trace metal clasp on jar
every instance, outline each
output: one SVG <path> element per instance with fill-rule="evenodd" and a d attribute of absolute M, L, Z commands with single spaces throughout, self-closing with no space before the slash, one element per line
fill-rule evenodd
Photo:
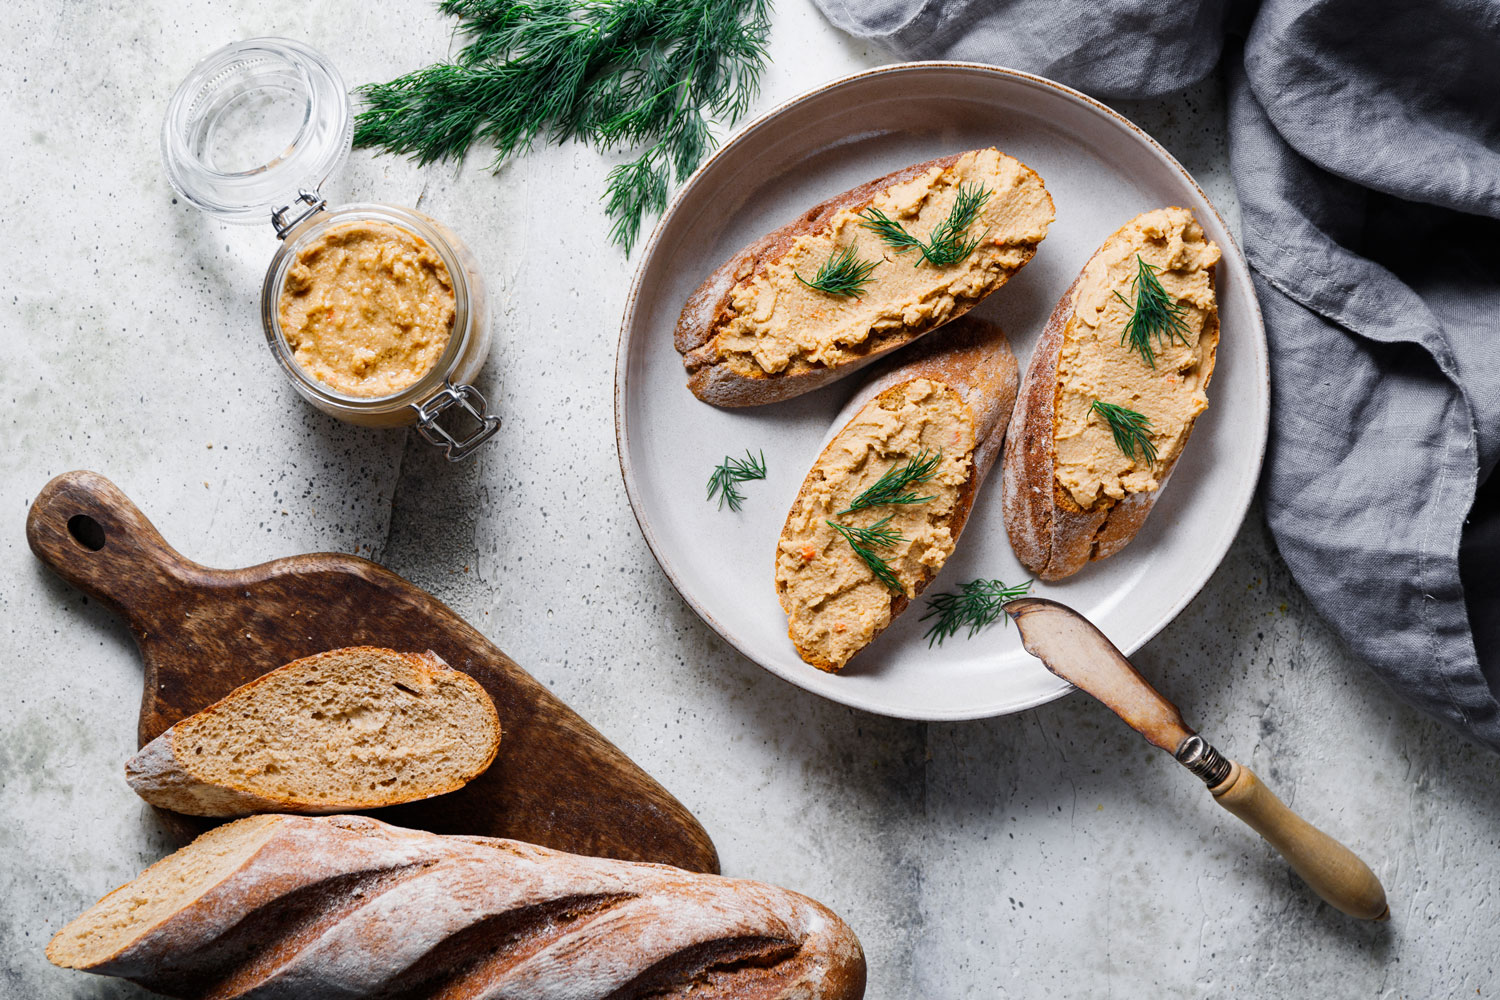
<path fill-rule="evenodd" d="M 278 239 L 284 240 L 289 233 L 304 221 L 325 208 L 327 202 L 318 193 L 301 190 L 294 204 L 301 203 L 309 206 L 289 221 L 285 218 L 294 205 L 286 205 L 272 212 L 271 220 Z"/>
<path fill-rule="evenodd" d="M 418 414 L 416 429 L 427 442 L 444 449 L 446 459 L 451 462 L 458 462 L 468 457 L 483 442 L 495 434 L 501 426 L 500 417 L 486 414 L 487 403 L 483 395 L 471 385 L 456 385 L 445 379 L 444 389 L 424 402 L 411 404 L 411 408 Z M 478 426 L 464 437 L 456 437 L 438 422 L 438 417 L 454 406 L 460 407 Z"/>

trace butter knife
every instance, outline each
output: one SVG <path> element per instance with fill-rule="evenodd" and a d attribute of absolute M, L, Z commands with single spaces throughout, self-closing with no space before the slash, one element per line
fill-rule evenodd
<path fill-rule="evenodd" d="M 1066 606 L 1042 598 L 1023 598 L 1006 603 L 1004 609 L 1018 625 L 1024 647 L 1043 662 L 1048 670 L 1099 700 L 1154 745 L 1168 752 L 1207 784 L 1217 802 L 1252 828 L 1285 857 L 1293 869 L 1325 902 L 1356 918 L 1380 921 L 1390 917 L 1383 887 L 1370 868 L 1347 847 L 1302 819 L 1262 784 L 1249 768 L 1224 756 L 1184 723 L 1179 709 L 1155 690 L 1121 653 L 1090 621 Z"/>

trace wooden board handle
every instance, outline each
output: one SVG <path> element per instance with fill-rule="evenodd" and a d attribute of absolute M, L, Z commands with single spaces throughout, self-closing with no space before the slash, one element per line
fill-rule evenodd
<path fill-rule="evenodd" d="M 1384 888 L 1369 867 L 1346 846 L 1310 824 L 1294 812 L 1266 787 L 1250 769 L 1232 761 L 1230 775 L 1210 790 L 1219 804 L 1250 826 L 1283 855 L 1291 866 L 1322 899 L 1343 912 L 1357 918 L 1380 921 L 1390 917 Z"/>
<path fill-rule="evenodd" d="M 107 478 L 89 471 L 73 471 L 58 476 L 45 485 L 31 505 L 26 524 L 27 540 L 35 556 L 64 579 L 135 624 L 142 608 L 162 603 L 150 599 L 179 589 L 188 572 L 199 568 L 170 547 L 140 510 Z"/>

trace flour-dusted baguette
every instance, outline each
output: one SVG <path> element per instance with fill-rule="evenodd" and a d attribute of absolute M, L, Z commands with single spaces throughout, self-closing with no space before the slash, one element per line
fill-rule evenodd
<path fill-rule="evenodd" d="M 299 659 L 239 687 L 224 698 L 169 728 L 125 764 L 127 782 L 148 802 L 180 813 L 213 817 L 242 816 L 257 812 L 330 813 L 394 805 L 454 791 L 484 771 L 495 757 L 502 732 L 494 704 L 476 680 L 450 667 L 434 653 L 411 654 L 373 647 L 349 647 Z"/>
<path fill-rule="evenodd" d="M 209 1000 L 306 1000 L 372 998 L 578 1000 L 685 997 L 748 1000 L 856 1000 L 863 995 L 866 965 L 856 936 L 832 911 L 797 893 L 752 881 L 694 874 L 666 866 L 581 857 L 510 840 L 438 835 L 394 827 L 366 817 L 256 816 L 218 827 L 111 893 L 57 933 L 47 948 L 47 958 L 60 966 L 125 978 L 171 996 Z"/>
<path fill-rule="evenodd" d="M 814 463 L 797 496 L 779 539 L 776 560 L 776 591 L 789 621 L 789 636 L 803 660 L 826 671 L 837 671 L 878 636 L 936 576 L 958 541 L 979 490 L 1000 451 L 1017 390 L 1018 365 L 1000 328 L 966 317 L 933 335 L 859 392 L 841 414 L 838 431 Z M 844 514 L 854 500 L 892 470 L 923 461 L 933 464 L 932 474 L 905 492 L 925 499 L 915 503 L 880 504 Z M 830 522 L 853 528 L 870 528 L 889 516 L 883 527 L 901 535 L 892 544 L 870 548 L 887 565 L 899 590 L 882 581 Z"/>
<path fill-rule="evenodd" d="M 1005 447 L 1002 478 L 1004 522 L 1020 562 L 1044 580 L 1057 580 L 1078 572 L 1089 560 L 1106 558 L 1123 548 L 1140 529 L 1170 475 L 1198 416 L 1208 405 L 1206 391 L 1214 370 L 1219 332 L 1214 276 L 1220 252 L 1187 209 L 1168 207 L 1139 215 L 1113 234 L 1094 255 L 1054 310 L 1028 364 Z M 1152 355 L 1149 364 L 1126 330 L 1136 309 L 1142 264 L 1150 268 L 1181 323 L 1164 336 L 1143 329 Z M 1106 417 L 1093 405 L 1095 400 L 1134 411 L 1146 418 L 1154 461 L 1134 443 L 1129 454 L 1122 450 Z"/>
<path fill-rule="evenodd" d="M 702 400 L 720 406 L 758 405 L 789 398 L 837 380 L 970 310 L 1030 260 L 1053 220 L 1053 203 L 1039 175 L 1015 159 L 991 148 L 959 153 L 910 166 L 836 196 L 811 209 L 795 221 L 748 246 L 712 273 L 686 302 L 675 329 L 675 346 L 684 356 L 690 390 Z M 990 192 L 978 217 L 964 233 L 980 240 L 975 251 L 956 263 L 935 267 L 915 251 L 897 252 L 862 225 L 861 213 L 875 208 L 903 225 L 910 234 L 925 241 L 948 216 L 962 188 Z M 832 295 L 805 285 L 833 255 L 852 246 L 864 261 L 879 261 L 859 295 Z"/>

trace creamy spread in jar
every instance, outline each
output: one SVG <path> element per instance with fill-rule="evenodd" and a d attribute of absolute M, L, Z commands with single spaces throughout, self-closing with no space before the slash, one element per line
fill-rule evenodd
<path fill-rule="evenodd" d="M 332 226 L 300 250 L 286 273 L 276 309 L 280 330 L 298 366 L 312 378 L 338 392 L 359 397 L 389 396 L 412 386 L 432 369 L 447 348 L 455 317 L 455 297 L 450 272 L 433 247 L 413 232 L 385 222 L 359 221 Z"/>

